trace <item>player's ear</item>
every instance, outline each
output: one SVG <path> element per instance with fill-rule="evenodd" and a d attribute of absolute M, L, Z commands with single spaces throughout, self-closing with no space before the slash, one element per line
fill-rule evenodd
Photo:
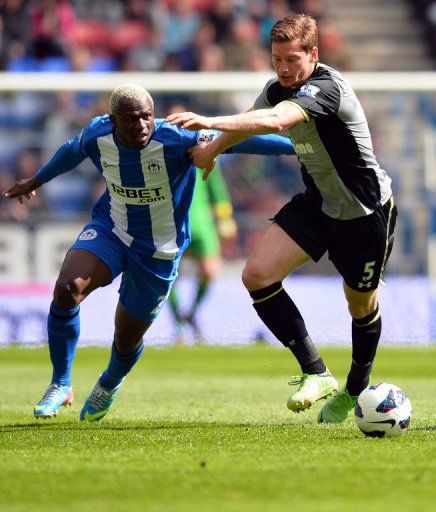
<path fill-rule="evenodd" d="M 110 121 L 115 125 L 116 125 L 116 119 L 114 115 L 112 114 L 110 114 L 109 117 Z"/>
<path fill-rule="evenodd" d="M 314 46 L 309 52 L 310 62 L 317 62 L 318 60 L 318 47 Z"/>

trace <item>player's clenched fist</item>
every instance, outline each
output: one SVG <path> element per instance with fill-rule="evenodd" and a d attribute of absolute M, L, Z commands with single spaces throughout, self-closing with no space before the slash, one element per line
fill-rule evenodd
<path fill-rule="evenodd" d="M 216 155 L 211 149 L 208 144 L 198 144 L 198 145 L 191 147 L 188 152 L 193 161 L 194 166 L 204 170 L 204 173 L 202 177 L 204 181 L 213 169 L 215 165 L 216 159 Z"/>

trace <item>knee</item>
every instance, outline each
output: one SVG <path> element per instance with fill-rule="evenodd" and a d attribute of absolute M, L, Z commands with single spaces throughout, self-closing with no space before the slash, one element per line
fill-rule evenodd
<path fill-rule="evenodd" d="M 75 307 L 81 302 L 82 298 L 82 292 L 79 279 L 74 279 L 72 280 L 59 277 L 56 283 L 54 291 L 54 301 L 57 307 L 61 309 L 70 309 Z"/>
<path fill-rule="evenodd" d="M 265 287 L 272 283 L 268 278 L 263 271 L 262 267 L 258 265 L 248 263 L 245 267 L 242 274 L 242 281 L 244 285 L 247 289 L 249 291 L 257 290 Z"/>
<path fill-rule="evenodd" d="M 370 303 L 364 304 L 349 304 L 348 308 L 351 316 L 355 319 L 361 319 L 366 317 L 375 311 L 377 307 L 377 303 L 373 304 L 371 301 Z"/>
<path fill-rule="evenodd" d="M 126 357 L 136 352 L 143 342 L 143 336 L 131 337 L 127 337 L 123 334 L 115 330 L 114 338 L 114 342 L 116 349 L 118 353 L 121 357 Z"/>
<path fill-rule="evenodd" d="M 210 281 L 214 280 L 220 271 L 221 265 L 221 259 L 217 257 L 206 257 L 198 260 L 198 274 L 201 279 L 206 281 Z"/>
<path fill-rule="evenodd" d="M 219 268 L 215 266 L 208 266 L 206 267 L 205 267 L 200 270 L 199 277 L 203 280 L 209 282 L 215 279 L 218 273 L 219 269 Z"/>
<path fill-rule="evenodd" d="M 126 341 L 126 339 L 122 339 L 115 335 L 114 340 L 115 346 L 119 355 L 122 357 L 127 357 L 137 351 L 142 344 L 142 335 L 140 338 Z"/>

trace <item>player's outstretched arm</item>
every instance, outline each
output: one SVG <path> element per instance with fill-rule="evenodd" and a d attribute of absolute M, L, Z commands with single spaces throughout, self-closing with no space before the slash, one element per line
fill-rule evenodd
<path fill-rule="evenodd" d="M 35 195 L 35 190 L 55 177 L 67 172 L 71 170 L 84 160 L 86 156 L 80 150 L 79 138 L 77 137 L 62 145 L 56 152 L 49 162 L 32 178 L 20 180 L 7 190 L 1 193 L 6 197 L 12 199 L 16 198 L 22 205 L 24 197 L 28 199 Z"/>
<path fill-rule="evenodd" d="M 190 156 L 193 160 L 193 164 L 197 167 L 204 170 L 202 178 L 205 181 L 209 175 L 213 170 L 217 156 L 221 153 L 240 153 L 266 155 L 294 155 L 295 151 L 292 142 L 284 136 L 272 134 L 264 135 L 257 135 L 250 137 L 236 133 L 224 133 L 208 144 L 199 144 L 189 149 Z"/>
<path fill-rule="evenodd" d="M 203 116 L 190 112 L 178 112 L 180 113 L 169 114 L 164 120 L 174 125 L 175 124 L 182 128 L 187 129 L 194 131 L 205 129 L 213 128 L 213 120 L 216 118 Z"/>
<path fill-rule="evenodd" d="M 242 142 L 236 144 L 225 150 L 225 153 L 240 153 L 247 154 L 270 155 L 295 155 L 294 147 L 290 139 L 281 135 L 269 134 L 267 135 L 255 135 Z"/>
<path fill-rule="evenodd" d="M 35 195 L 35 190 L 40 187 L 43 183 L 35 177 L 32 178 L 24 179 L 17 182 L 10 188 L 2 193 L 6 198 L 13 199 L 17 199 L 22 205 L 24 197 L 29 200 Z"/>
<path fill-rule="evenodd" d="M 235 115 L 210 117 L 202 116 L 192 112 L 186 112 L 171 114 L 165 119 L 171 124 L 177 124 L 179 127 L 191 130 L 208 129 L 216 129 L 225 132 L 236 132 L 247 135 L 260 134 L 278 133 L 293 125 L 306 119 L 302 111 L 290 102 L 283 101 L 273 108 L 267 109 L 251 110 L 247 112 Z"/>
<path fill-rule="evenodd" d="M 56 152 L 47 164 L 36 174 L 36 178 L 43 183 L 45 183 L 56 177 L 73 169 L 85 159 L 87 155 L 83 153 L 80 146 L 80 142 L 78 136 L 76 138 L 64 143 Z"/>

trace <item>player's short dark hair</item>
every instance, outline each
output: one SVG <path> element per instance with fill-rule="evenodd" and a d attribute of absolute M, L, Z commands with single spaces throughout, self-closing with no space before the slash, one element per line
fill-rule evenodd
<path fill-rule="evenodd" d="M 278 43 L 292 41 L 300 38 L 302 49 L 306 52 L 308 52 L 316 46 L 318 46 L 318 29 L 316 20 L 312 16 L 304 14 L 292 14 L 276 22 L 270 33 L 270 43 L 276 42 Z"/>

